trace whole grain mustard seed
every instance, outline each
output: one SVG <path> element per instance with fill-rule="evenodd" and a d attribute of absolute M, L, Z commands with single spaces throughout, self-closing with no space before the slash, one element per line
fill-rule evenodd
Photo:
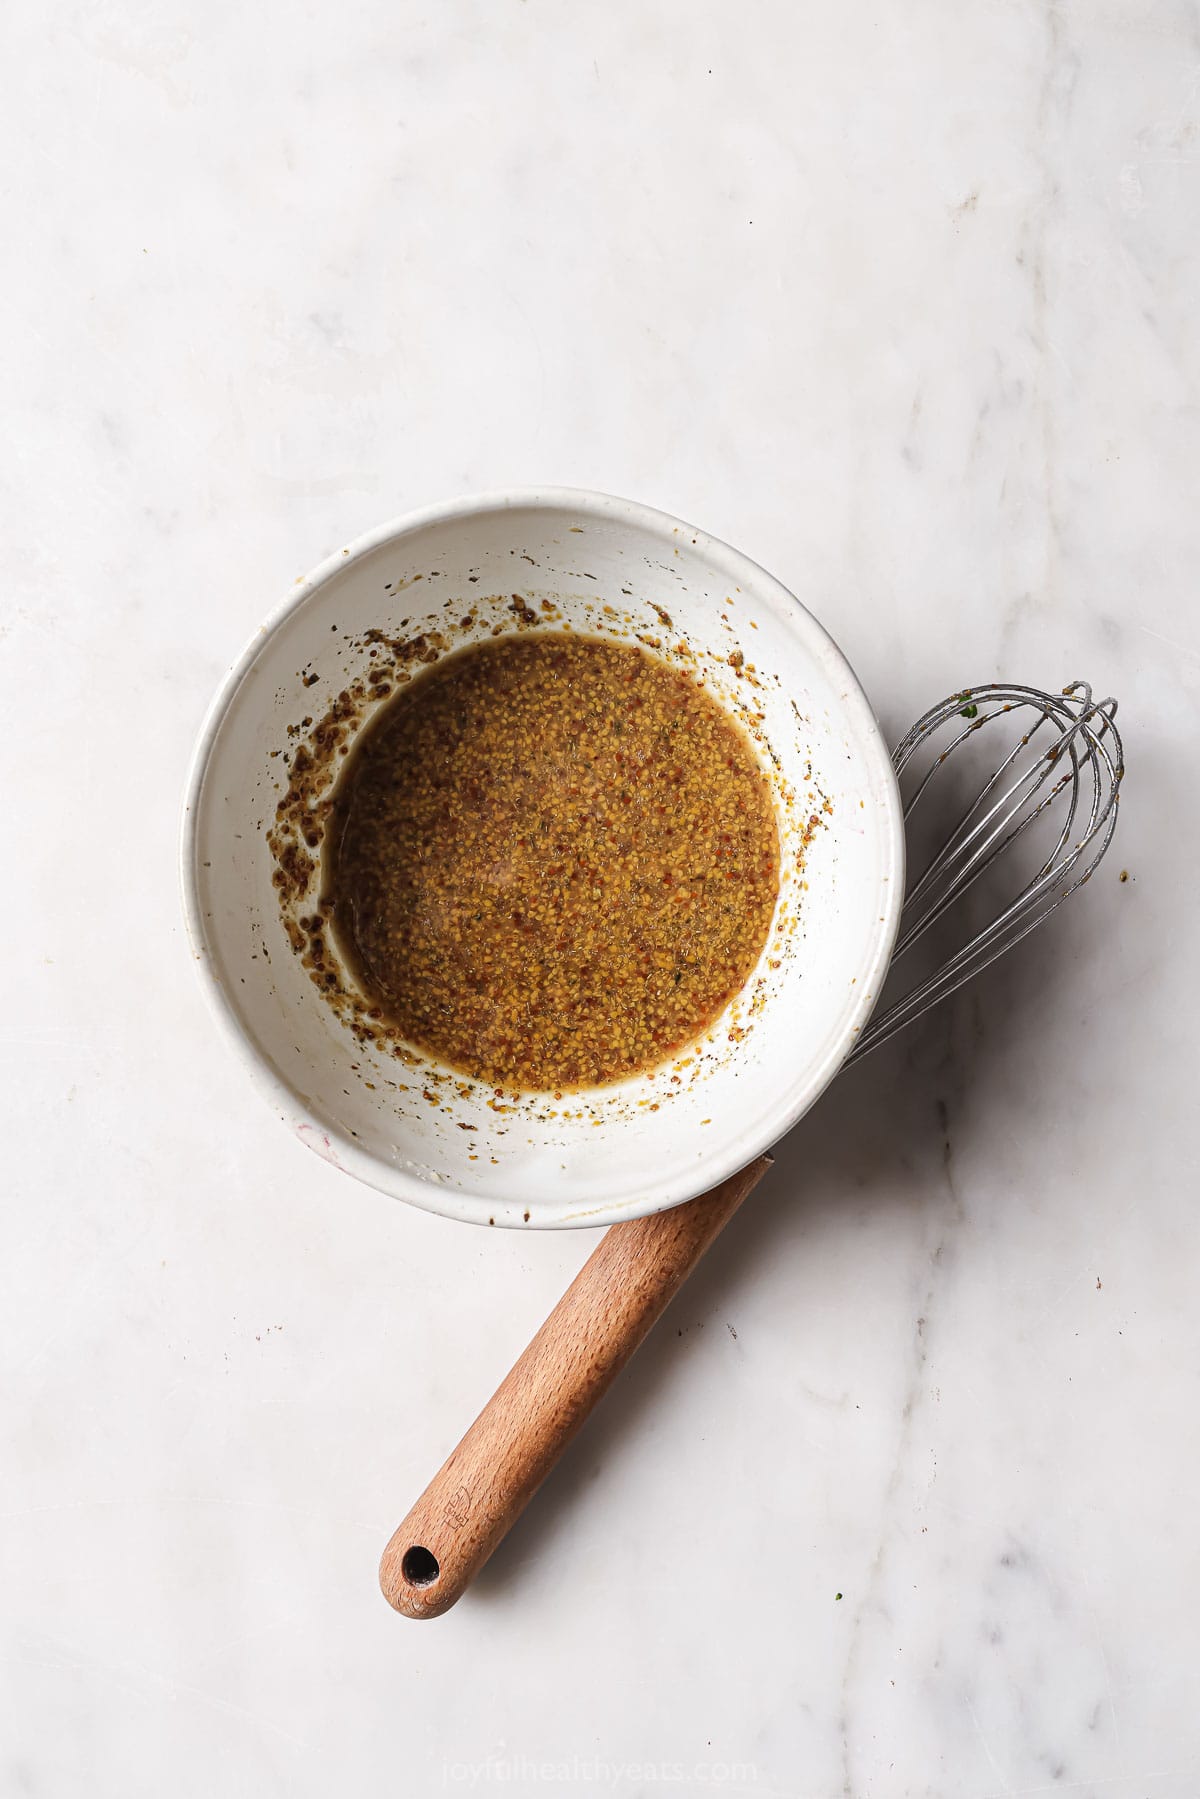
<path fill-rule="evenodd" d="M 695 680 L 636 647 L 571 634 L 540 632 L 485 642 L 451 656 L 398 692 L 352 748 L 334 802 L 326 878 L 332 930 L 362 989 L 399 1036 L 454 1068 L 503 1090 L 554 1091 L 608 1083 L 659 1064 L 702 1033 L 744 986 L 765 944 L 779 889 L 779 838 L 768 784 L 742 729 Z"/>

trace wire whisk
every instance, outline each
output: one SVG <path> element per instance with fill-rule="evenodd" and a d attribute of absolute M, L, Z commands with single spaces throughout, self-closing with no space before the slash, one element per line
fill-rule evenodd
<path fill-rule="evenodd" d="M 909 854 L 932 806 L 926 797 L 933 788 L 943 792 L 950 771 L 962 767 L 963 753 L 990 725 L 1013 732 L 1014 742 L 967 803 L 957 823 L 909 880 L 892 967 L 930 931 L 1020 839 L 1033 854 L 1033 872 L 982 929 L 869 1024 L 848 1061 L 858 1060 L 989 965 L 1032 931 L 1088 880 L 1109 847 L 1116 824 L 1124 758 L 1113 698 L 1095 702 L 1089 684 L 1076 681 L 1056 696 L 1020 685 L 988 684 L 964 689 L 924 714 L 893 752 L 893 766 L 907 796 L 904 812 Z"/>

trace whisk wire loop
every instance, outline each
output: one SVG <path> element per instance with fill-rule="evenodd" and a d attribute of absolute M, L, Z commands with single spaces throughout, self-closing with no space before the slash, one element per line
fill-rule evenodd
<path fill-rule="evenodd" d="M 1018 684 L 985 683 L 950 696 L 919 719 L 892 754 L 897 777 L 910 791 L 903 811 L 907 827 L 938 776 L 988 727 L 1000 721 L 1018 729 L 1017 739 L 976 789 L 953 827 L 908 885 L 892 967 L 992 869 L 1056 806 L 1055 834 L 1024 881 L 984 927 L 867 1026 L 847 1061 L 861 1058 L 1020 942 L 1089 879 L 1109 846 L 1115 829 L 1124 764 L 1113 697 L 1096 703 L 1089 683 L 1074 682 L 1056 695 Z"/>

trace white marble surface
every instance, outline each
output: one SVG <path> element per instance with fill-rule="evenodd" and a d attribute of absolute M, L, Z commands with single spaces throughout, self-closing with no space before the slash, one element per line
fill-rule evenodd
<path fill-rule="evenodd" d="M 1109 1799 L 1191 1799 L 1200 1789 L 1196 1527 L 1199 1223 L 1193 1126 L 1200 434 L 1200 15 L 1182 0 L 902 5 L 510 0 L 335 7 L 11 1 L 5 10 L 2 599 L 5 932 L 0 1794 L 106 1799 L 676 1790 L 860 1799 L 1062 1793 Z M 483 1233 L 398 1208 L 303 1152 L 246 1088 L 208 1018 L 182 942 L 174 860 L 178 799 L 195 726 L 226 661 L 299 572 L 380 518 L 464 490 L 546 479 L 655 501 L 732 539 L 809 598 L 858 666 L 889 730 L 965 680 L 1087 678 L 1121 695 L 1130 768 L 1117 850 L 1067 915 L 954 1007 L 844 1080 L 783 1148 L 772 1182 L 735 1225 L 467 1601 L 424 1628 L 391 1616 L 375 1589 L 375 1559 L 391 1527 L 590 1248 L 590 1237 Z"/>

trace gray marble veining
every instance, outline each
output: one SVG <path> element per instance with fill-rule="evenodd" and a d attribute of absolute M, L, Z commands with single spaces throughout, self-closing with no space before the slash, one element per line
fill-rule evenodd
<path fill-rule="evenodd" d="M 981 0 L 970 7 L 450 0 L 334 9 L 12 0 L 4 15 L 1 527 L 8 564 L 0 621 L 6 862 L 4 1305 L 0 1321 L 1 1793 L 199 1796 L 683 1790 L 843 1799 L 1192 1799 L 1200 1789 L 1196 1517 L 1199 1227 L 1194 1129 L 1200 509 L 1200 14 L 1185 0 Z M 1072 909 L 931 1019 L 845 1076 L 780 1149 L 777 1166 L 463 1606 L 428 1629 L 394 1619 L 375 1591 L 375 1560 L 391 1528 L 580 1262 L 589 1238 L 485 1234 L 397 1208 L 292 1145 L 223 1054 L 186 963 L 173 862 L 179 797 L 195 727 L 223 667 L 298 574 L 377 520 L 451 493 L 540 480 L 594 486 L 656 502 L 734 541 L 789 583 L 837 635 L 893 735 L 944 692 L 1001 675 L 1054 687 L 1081 676 L 1120 695 L 1129 769 L 1116 848 Z"/>

